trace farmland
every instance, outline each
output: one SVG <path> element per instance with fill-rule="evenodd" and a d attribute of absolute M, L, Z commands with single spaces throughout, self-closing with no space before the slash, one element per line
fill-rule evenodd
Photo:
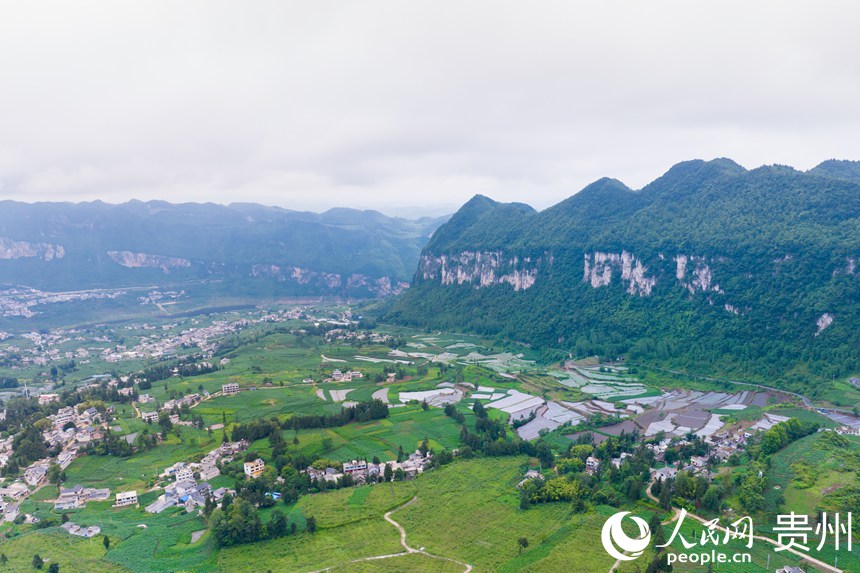
<path fill-rule="evenodd" d="M 402 551 L 395 528 L 382 520 L 382 514 L 415 496 L 415 501 L 392 515 L 407 530 L 407 542 L 414 547 L 423 547 L 432 554 L 469 563 L 478 571 L 516 571 L 551 572 L 561 570 L 588 573 L 597 570 L 607 570 L 613 561 L 601 552 L 582 550 L 598 543 L 603 517 L 597 513 L 576 514 L 565 504 L 550 504 L 525 511 L 519 509 L 515 486 L 528 464 L 527 458 L 501 458 L 458 462 L 413 481 L 373 487 L 370 494 L 360 503 L 350 503 L 354 493 L 345 490 L 302 498 L 292 511 L 314 516 L 321 523 L 332 523 L 332 527 L 320 528 L 315 534 L 288 538 L 287 543 L 266 542 L 258 546 L 228 549 L 221 552 L 220 567 L 226 571 L 246 572 L 269 569 L 276 570 L 307 571 L 339 565 L 343 567 L 350 560 Z M 422 559 L 420 563 L 439 568 L 430 571 L 463 570 Z M 529 549 L 519 556 L 517 540 L 521 536 L 530 540 Z M 389 563 L 376 570 L 369 564 L 363 564 L 367 571 L 388 571 Z M 256 569 L 247 565 L 253 558 Z"/>
<path fill-rule="evenodd" d="M 542 503 L 523 510 L 517 486 L 526 470 L 548 467 L 515 451 L 504 457 L 464 457 L 409 480 L 317 492 L 316 487 L 303 490 L 297 501 L 258 509 L 263 524 L 279 509 L 296 531 L 282 537 L 219 548 L 202 515 L 177 506 L 155 515 L 143 510 L 164 492 L 157 475 L 177 462 L 196 462 L 239 429 L 257 420 L 271 422 L 282 440 L 256 436 L 227 472 L 208 481 L 213 488 L 240 488 L 243 462 L 261 457 L 276 471 L 274 443 L 280 443 L 283 460 L 301 460 L 301 470 L 314 460 L 394 460 L 424 444 L 437 453 L 462 448 L 461 432 L 478 432 L 473 405 L 482 403 L 491 422 L 520 421 L 519 427 L 507 431 L 530 440 L 539 438 L 562 456 L 586 426 L 599 442 L 633 432 L 684 439 L 691 431 L 707 437 L 721 427 L 740 433 L 765 415 L 791 417 L 829 427 L 837 425 L 780 393 L 756 391 L 709 381 L 671 384 L 675 377 L 621 364 L 599 364 L 592 359 L 542 364 L 530 349 L 469 336 L 380 327 L 370 331 L 340 328 L 307 331 L 315 320 L 287 320 L 277 324 L 260 323 L 231 335 L 210 359 L 219 367 L 198 375 L 168 375 L 144 390 L 150 400 L 135 405 L 147 413 L 174 399 L 197 393 L 201 396 L 167 430 L 158 422 L 144 423 L 128 400 L 103 405 L 113 408 L 112 431 L 122 437 L 161 432 L 158 446 L 128 455 L 80 455 L 65 471 L 64 484 L 138 492 L 140 508 L 113 509 L 109 500 L 66 512 L 74 523 L 102 528 L 94 540 L 74 537 L 57 528 L 61 513 L 51 509 L 58 488 L 45 485 L 21 503 L 21 512 L 42 520 L 41 524 L 16 523 L 4 526 L 4 548 L 13 571 L 23 568 L 38 550 L 68 571 L 152 573 L 164 571 L 226 572 L 287 571 L 387 571 L 418 570 L 443 573 L 463 570 L 457 562 L 472 564 L 476 572 L 606 571 L 613 562 L 599 547 L 602 523 L 619 507 L 589 503 L 575 510 L 566 502 Z M 768 474 L 767 513 L 760 516 L 766 529 L 783 496 L 787 505 L 813 514 L 825 496 L 857 474 L 814 446 L 814 434 L 775 455 Z M 339 415 L 345 406 L 378 398 L 389 405 L 387 417 L 291 427 L 293 417 Z M 798 460 L 822 468 L 812 489 L 797 487 Z M 407 543 L 428 553 L 404 554 L 397 529 L 382 517 L 387 511 L 407 531 Z M 658 508 L 641 500 L 620 505 L 647 517 Z M 759 573 L 767 546 L 754 550 L 754 564 L 737 571 Z M 249 311 L 226 313 L 242 322 L 261 313 Z M 221 385 L 234 382 L 240 391 L 224 396 Z M 122 367 L 144 368 L 153 361 L 128 361 Z M 790 556 L 772 558 L 772 564 L 797 564 Z M 446 415 L 438 400 L 450 400 L 453 410 Z M 166 335 L 179 336 L 183 327 L 170 325 Z M 111 547 L 106 552 L 100 534 L 108 536 Z M 625 563 L 619 571 L 632 573 L 636 567 Z M 69 378 L 68 386 L 93 382 Z M 135 333 L 128 345 L 146 340 Z M 344 310 L 330 309 L 329 321 Z M 678 563 L 677 571 L 698 570 Z M 738 508 L 736 496 L 726 501 Z M 204 324 L 222 324 L 213 317 Z M 525 549 L 516 541 L 528 539 Z"/>

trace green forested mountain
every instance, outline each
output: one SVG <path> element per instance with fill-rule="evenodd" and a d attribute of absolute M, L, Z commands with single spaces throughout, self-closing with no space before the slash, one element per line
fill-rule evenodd
<path fill-rule="evenodd" d="M 54 291 L 90 288 L 172 283 L 201 279 L 221 282 L 223 292 L 252 293 L 259 289 L 280 294 L 384 295 L 399 291 L 412 274 L 421 248 L 443 220 L 427 218 L 415 221 L 385 216 L 378 212 L 337 208 L 320 214 L 249 204 L 172 204 L 160 201 L 143 202 L 133 201 L 118 205 L 99 203 L 22 203 L 2 200 L 0 204 L 0 284 L 20 285 Z"/>
<path fill-rule="evenodd" d="M 480 196 L 472 199 L 439 230 L 425 247 L 411 288 L 388 313 L 391 320 L 431 328 L 464 328 L 569 352 L 576 356 L 596 354 L 655 362 L 703 372 L 718 372 L 814 390 L 816 381 L 857 371 L 860 367 L 860 163 L 828 161 L 806 173 L 779 165 L 747 170 L 727 159 L 682 162 L 642 189 L 634 191 L 614 179 L 601 179 L 564 201 L 539 213 L 521 204 L 505 205 Z"/>

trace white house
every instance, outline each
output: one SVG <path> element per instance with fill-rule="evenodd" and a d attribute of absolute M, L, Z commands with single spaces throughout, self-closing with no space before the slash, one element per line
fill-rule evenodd
<path fill-rule="evenodd" d="M 263 472 L 265 468 L 265 462 L 261 459 L 258 458 L 257 460 L 250 462 L 244 462 L 244 471 L 245 475 L 251 478 L 256 478 L 260 476 Z"/>
<path fill-rule="evenodd" d="M 365 474 L 367 471 L 367 462 L 363 460 L 351 460 L 353 461 L 343 463 L 343 472 L 347 474 L 351 474 L 358 473 Z"/>
<path fill-rule="evenodd" d="M 124 507 L 138 504 L 138 499 L 136 491 L 125 492 L 117 493 L 116 495 L 114 507 Z"/>

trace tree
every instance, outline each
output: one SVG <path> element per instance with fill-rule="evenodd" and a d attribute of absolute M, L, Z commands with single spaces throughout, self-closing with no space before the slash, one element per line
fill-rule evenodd
<path fill-rule="evenodd" d="M 659 499 L 660 504 L 663 509 L 667 510 L 671 509 L 671 501 L 672 485 L 668 482 L 663 484 L 660 492 Z"/>
<path fill-rule="evenodd" d="M 652 547 L 656 547 L 657 545 L 661 545 L 665 543 L 665 536 L 659 515 L 655 512 L 651 517 L 648 524 L 651 535 L 651 541 Z"/>
<path fill-rule="evenodd" d="M 165 434 L 173 428 L 173 424 L 170 418 L 169 412 L 163 410 L 159 412 L 158 421 L 159 424 Z"/>
<path fill-rule="evenodd" d="M 472 408 L 473 412 L 477 418 L 486 418 L 487 414 L 483 404 L 476 400 Z"/>
<path fill-rule="evenodd" d="M 39 554 L 35 554 L 33 557 L 32 564 L 33 568 L 38 569 L 42 569 L 44 562 L 42 558 L 41 558 Z"/>
<path fill-rule="evenodd" d="M 59 485 L 61 483 L 63 476 L 62 468 L 56 463 L 52 462 L 48 469 L 47 475 L 49 482 L 55 485 Z"/>
<path fill-rule="evenodd" d="M 5 553 L 1 553 L 0 556 L 0 565 L 6 565 L 6 564 L 8 561 L 8 559 Z"/>
<path fill-rule="evenodd" d="M 103 545 L 106 551 L 110 549 L 110 542 L 109 537 L 105 535 L 104 537 L 103 535 Z"/>
<path fill-rule="evenodd" d="M 239 496 L 226 510 L 216 509 L 210 518 L 210 527 L 213 533 L 213 538 L 219 547 L 255 542 L 261 539 L 263 532 L 263 527 L 256 507 Z"/>
<path fill-rule="evenodd" d="M 393 472 L 392 468 L 390 464 L 385 464 L 385 467 L 383 472 L 384 480 L 385 482 L 389 482 L 391 481 L 393 476 Z"/>
<path fill-rule="evenodd" d="M 528 539 L 524 537 L 520 537 L 518 540 L 519 550 L 519 554 L 522 554 L 523 550 L 527 548 L 529 545 Z"/>
<path fill-rule="evenodd" d="M 706 508 L 712 511 L 716 511 L 719 510 L 722 504 L 723 490 L 719 485 L 710 485 L 708 488 L 702 500 L 702 505 Z"/>
<path fill-rule="evenodd" d="M 309 516 L 306 520 L 306 526 L 308 533 L 314 533 L 316 530 L 316 522 L 314 517 L 313 516 Z"/>
<path fill-rule="evenodd" d="M 542 466 L 546 468 L 552 468 L 554 460 L 554 455 L 549 445 L 543 441 L 539 441 L 536 448 L 536 456 L 539 460 Z"/>
<path fill-rule="evenodd" d="M 210 516 L 217 506 L 212 497 L 207 494 L 205 500 L 203 511 L 203 515 L 206 517 Z"/>
<path fill-rule="evenodd" d="M 48 573 L 59 573 L 60 571 L 60 567 L 58 563 L 55 562 L 50 564 L 48 569 Z"/>
<path fill-rule="evenodd" d="M 282 511 L 276 509 L 271 513 L 271 518 L 267 525 L 267 529 L 269 537 L 274 538 L 282 537 L 286 535 L 288 530 L 289 525 L 286 517 Z"/>

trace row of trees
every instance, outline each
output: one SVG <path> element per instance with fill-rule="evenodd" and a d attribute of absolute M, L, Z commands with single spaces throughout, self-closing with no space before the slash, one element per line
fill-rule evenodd
<path fill-rule="evenodd" d="M 346 425 L 352 422 L 364 422 L 372 420 L 387 418 L 389 414 L 388 405 L 377 399 L 358 403 L 353 406 L 345 407 L 338 414 L 320 415 L 294 415 L 280 423 L 276 418 L 254 420 L 234 426 L 231 435 L 233 441 L 245 440 L 250 442 L 269 437 L 274 433 L 284 430 L 293 430 L 319 428 L 338 427 Z"/>

